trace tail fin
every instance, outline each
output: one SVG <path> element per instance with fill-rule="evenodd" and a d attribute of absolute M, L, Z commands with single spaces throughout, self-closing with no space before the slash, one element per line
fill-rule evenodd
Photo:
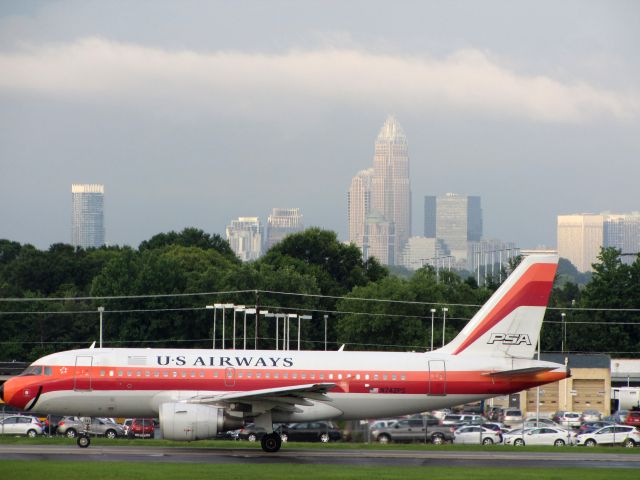
<path fill-rule="evenodd" d="M 454 340 L 441 349 L 441 352 L 456 355 L 466 355 L 503 356 L 523 358 L 533 358 L 543 319 L 556 272 L 558 260 L 558 255 L 532 255 L 524 258 L 520 264 L 474 316 Z"/>

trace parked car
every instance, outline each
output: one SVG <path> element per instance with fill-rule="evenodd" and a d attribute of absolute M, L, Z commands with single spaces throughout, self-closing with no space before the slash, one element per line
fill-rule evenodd
<path fill-rule="evenodd" d="M 505 409 L 500 416 L 499 421 L 504 424 L 511 426 L 515 425 L 519 425 L 523 423 L 523 418 L 522 411 L 518 409 Z"/>
<path fill-rule="evenodd" d="M 444 418 L 447 415 L 452 413 L 451 409 L 447 408 L 443 408 L 445 409 L 435 410 L 431 412 L 432 415 L 440 420 Z"/>
<path fill-rule="evenodd" d="M 603 415 L 599 412 L 595 410 L 586 410 L 582 412 L 581 421 L 584 422 L 595 422 L 601 420 L 602 416 Z"/>
<path fill-rule="evenodd" d="M 614 425 L 615 423 L 610 422 L 600 420 L 602 421 L 597 421 L 585 422 L 581 424 L 578 430 L 578 433 L 584 433 L 588 431 L 593 431 L 606 426 Z"/>
<path fill-rule="evenodd" d="M 332 422 L 323 421 L 321 422 L 312 422 L 296 423 L 280 427 L 280 434 L 284 441 L 308 441 L 312 442 L 319 441 L 325 443 L 332 441 L 339 441 L 343 437 L 340 431 Z"/>
<path fill-rule="evenodd" d="M 457 424 L 464 424 L 479 425 L 486 422 L 487 420 L 486 418 L 480 415 L 472 414 L 447 414 L 440 422 L 440 426 L 451 426 Z"/>
<path fill-rule="evenodd" d="M 57 433 L 61 435 L 65 435 L 69 438 L 75 438 L 81 433 L 86 431 L 90 434 L 95 435 L 103 435 L 109 438 L 115 438 L 124 435 L 124 431 L 121 425 L 106 420 L 101 418 L 93 418 L 65 417 L 58 422 Z"/>
<path fill-rule="evenodd" d="M 132 420 L 130 427 L 128 431 L 128 437 L 131 438 L 137 437 L 140 438 L 152 438 L 154 434 L 155 428 L 155 424 L 153 419 L 146 418 L 137 418 Z"/>
<path fill-rule="evenodd" d="M 505 445 L 513 445 L 517 446 L 532 445 L 546 445 L 563 446 L 573 444 L 575 435 L 574 433 L 564 429 L 547 427 L 546 426 L 537 428 L 525 429 L 524 432 L 520 431 L 519 434 L 509 434 L 505 435 L 504 440 Z"/>
<path fill-rule="evenodd" d="M 453 439 L 453 434 L 451 430 L 451 426 L 429 426 L 424 423 L 422 419 L 402 419 L 386 427 L 369 431 L 373 440 L 383 444 L 394 442 L 420 442 L 429 441 L 435 444 L 439 444 Z"/>
<path fill-rule="evenodd" d="M 594 431 L 582 434 L 578 434 L 575 441 L 577 445 L 582 445 L 590 447 L 598 445 L 606 445 L 621 444 L 627 447 L 634 447 L 640 444 L 640 431 L 636 430 L 633 426 L 619 425 L 603 427 Z"/>
<path fill-rule="evenodd" d="M 624 410 L 619 410 L 613 415 L 616 415 L 619 419 L 618 423 L 623 424 L 624 424 L 629 413 L 629 410 L 626 410 L 622 409 Z"/>
<path fill-rule="evenodd" d="M 374 422 L 370 425 L 370 431 L 376 430 L 389 427 L 396 423 L 399 419 L 389 419 L 387 420 L 378 420 Z"/>
<path fill-rule="evenodd" d="M 21 435 L 26 435 L 29 437 L 34 438 L 38 435 L 42 435 L 44 431 L 44 428 L 37 417 L 32 416 L 14 415 L 10 415 L 0 419 L 0 434 Z"/>
<path fill-rule="evenodd" d="M 560 425 L 566 427 L 579 427 L 581 422 L 580 420 L 581 414 L 576 412 L 563 411 L 559 411 L 554 414 L 553 420 Z"/>
<path fill-rule="evenodd" d="M 502 435 L 494 430 L 477 425 L 468 425 L 470 426 L 465 426 L 458 429 L 454 432 L 453 441 L 454 444 L 479 444 L 486 445 L 497 444 L 502 441 Z"/>
<path fill-rule="evenodd" d="M 54 435 L 57 431 L 58 422 L 64 417 L 55 415 L 46 415 L 48 416 L 38 417 L 40 421 L 44 428 L 44 433 L 48 435 Z"/>
<path fill-rule="evenodd" d="M 540 418 L 536 419 L 535 417 L 531 417 L 524 420 L 523 427 L 526 428 L 543 427 L 547 427 L 556 428 L 561 426 L 549 418 Z"/>
<path fill-rule="evenodd" d="M 124 437 L 125 436 L 128 436 L 131 425 L 133 421 L 133 419 L 132 418 L 128 418 L 124 420 L 122 424 Z"/>
<path fill-rule="evenodd" d="M 488 420 L 493 421 L 499 421 L 501 415 L 504 409 L 501 407 L 491 407 L 488 412 L 487 415 Z"/>
<path fill-rule="evenodd" d="M 627 425 L 633 426 L 640 427 L 640 410 L 633 410 L 629 411 L 626 417 L 624 424 Z"/>

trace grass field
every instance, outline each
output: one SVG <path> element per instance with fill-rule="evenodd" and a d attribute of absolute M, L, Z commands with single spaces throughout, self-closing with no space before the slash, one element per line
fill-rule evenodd
<path fill-rule="evenodd" d="M 41 478 L 49 480 L 99 480 L 114 479 L 159 480 L 177 479 L 200 480 L 222 479 L 226 480 L 243 479 L 276 480 L 304 478 L 305 480 L 320 479 L 395 479 L 404 480 L 423 479 L 436 480 L 440 479 L 455 480 L 494 480 L 498 478 L 513 480 L 608 480 L 612 478 L 619 480 L 636 480 L 639 474 L 638 470 L 630 469 L 561 469 L 484 468 L 414 467 L 359 467 L 276 464 L 248 465 L 151 463 L 51 461 L 0 461 L 0 475 L 3 480 L 19 480 Z"/>
<path fill-rule="evenodd" d="M 328 449 L 351 450 L 357 449 L 372 450 L 401 450 L 440 451 L 444 450 L 465 451 L 506 451 L 567 452 L 587 454 L 598 453 L 619 453 L 640 455 L 640 448 L 631 449 L 622 447 L 599 447 L 591 448 L 569 446 L 565 447 L 541 446 L 535 447 L 531 446 L 519 447 L 500 445 L 485 446 L 475 445 L 455 445 L 447 444 L 438 446 L 429 444 L 394 444 L 382 445 L 375 443 L 351 443 L 343 442 L 325 444 L 321 443 L 311 443 L 290 442 L 283 444 L 283 449 Z M 165 440 L 139 439 L 119 439 L 111 440 L 99 437 L 92 437 L 91 446 L 125 446 L 174 447 L 205 448 L 260 448 L 260 442 L 236 441 L 206 440 L 187 443 Z M 0 446 L 4 444 L 25 445 L 75 445 L 75 440 L 59 437 L 40 437 L 32 439 L 26 437 L 8 436 L 0 436 Z"/>

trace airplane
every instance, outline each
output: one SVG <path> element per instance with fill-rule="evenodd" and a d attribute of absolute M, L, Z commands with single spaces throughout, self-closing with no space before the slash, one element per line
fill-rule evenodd
<path fill-rule="evenodd" d="M 278 452 L 282 439 L 273 429 L 273 422 L 281 423 L 339 419 L 352 420 L 398 416 L 458 405 L 505 395 L 567 378 L 571 374 L 565 365 L 533 359 L 558 262 L 557 255 L 532 255 L 525 258 L 453 340 L 441 349 L 425 352 L 322 351 L 191 349 L 92 348 L 55 353 L 38 359 L 21 374 L 8 380 L 0 389 L 0 398 L 8 404 L 28 412 L 86 417 L 159 417 L 164 439 L 190 441 L 216 437 L 217 433 L 240 427 L 250 421 L 266 430 L 260 445 L 265 452 Z M 79 435 L 78 446 L 87 447 L 90 443 L 88 435 Z"/>

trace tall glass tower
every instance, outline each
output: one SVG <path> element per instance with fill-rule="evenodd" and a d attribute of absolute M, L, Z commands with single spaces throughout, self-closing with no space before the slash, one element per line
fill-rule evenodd
<path fill-rule="evenodd" d="M 105 245 L 104 208 L 104 186 L 100 184 L 72 184 L 72 237 L 71 242 L 73 246 L 85 248 L 98 247 Z"/>
<path fill-rule="evenodd" d="M 402 127 L 394 116 L 388 116 L 375 141 L 374 170 L 372 181 L 372 210 L 383 215 L 384 219 L 393 224 L 395 235 L 395 245 L 396 253 L 393 258 L 400 258 L 400 254 L 411 235 L 411 196 L 409 174 L 409 163 L 407 139 Z"/>
<path fill-rule="evenodd" d="M 409 161 L 406 135 L 395 117 L 389 115 L 376 138 L 373 169 L 361 170 L 352 180 L 348 195 L 349 229 L 349 240 L 361 248 L 365 257 L 374 256 L 383 263 L 393 265 L 398 259 L 411 234 L 411 196 L 409 176 Z"/>

